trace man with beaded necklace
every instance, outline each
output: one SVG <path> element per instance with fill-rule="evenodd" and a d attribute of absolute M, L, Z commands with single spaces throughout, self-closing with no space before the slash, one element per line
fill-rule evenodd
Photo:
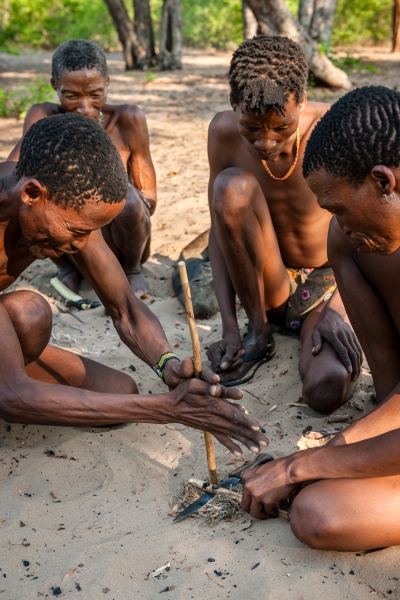
<path fill-rule="evenodd" d="M 307 102 L 308 69 L 305 57 L 298 45 L 287 38 L 259 36 L 243 43 L 234 53 L 229 72 L 231 110 L 218 113 L 211 123 L 209 133 L 209 160 L 210 166 L 209 199 L 212 223 L 209 247 L 216 291 L 222 315 L 223 337 L 207 349 L 213 370 L 220 375 L 224 385 L 239 385 L 251 379 L 259 366 L 272 358 L 274 349 L 271 323 L 300 334 L 302 345 L 299 368 L 303 384 L 303 398 L 311 407 L 322 412 L 330 412 L 348 400 L 354 391 L 361 367 L 362 351 L 346 315 L 327 256 L 327 237 L 331 215 L 321 209 L 302 175 L 302 160 L 307 141 L 314 127 L 330 107 L 326 103 Z M 248 330 L 242 341 L 235 312 L 235 295 L 237 294 L 248 318 Z"/>

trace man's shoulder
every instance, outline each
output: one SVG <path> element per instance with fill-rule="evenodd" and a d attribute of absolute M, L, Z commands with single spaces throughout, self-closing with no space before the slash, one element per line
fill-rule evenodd
<path fill-rule="evenodd" d="M 32 120 L 38 120 L 42 118 L 46 118 L 46 117 L 55 115 L 60 113 L 60 106 L 54 103 L 48 102 L 43 103 L 39 103 L 32 105 L 29 109 L 27 113 L 27 120 L 29 116 Z"/>
<path fill-rule="evenodd" d="M 303 119 L 305 126 L 305 130 L 302 135 L 308 137 L 311 133 L 314 128 L 317 124 L 331 107 L 331 104 L 323 102 L 318 102 L 308 101 L 305 110 L 303 114 Z"/>
<path fill-rule="evenodd" d="M 209 138 L 223 143 L 229 141 L 231 142 L 238 137 L 238 133 L 234 111 L 230 110 L 226 110 L 218 113 L 213 118 L 209 127 Z"/>
<path fill-rule="evenodd" d="M 110 105 L 107 107 L 112 113 L 113 118 L 115 119 L 118 125 L 122 125 L 129 128 L 132 127 L 137 127 L 141 125 L 146 123 L 145 113 L 136 105 L 122 104 L 124 105 Z"/>

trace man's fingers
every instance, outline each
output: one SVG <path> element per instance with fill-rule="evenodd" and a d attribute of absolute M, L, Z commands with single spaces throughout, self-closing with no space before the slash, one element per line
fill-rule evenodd
<path fill-rule="evenodd" d="M 220 343 L 216 344 L 214 342 L 207 350 L 207 356 L 210 361 L 217 366 L 219 366 L 221 361 L 222 356 L 224 355 L 225 351 L 223 347 L 221 347 Z"/>
<path fill-rule="evenodd" d="M 215 385 L 219 383 L 220 377 L 215 373 L 208 367 L 203 365 L 201 373 L 201 379 L 212 385 Z"/>
<path fill-rule="evenodd" d="M 345 346 L 340 342 L 338 338 L 336 338 L 333 342 L 332 344 L 334 349 L 338 355 L 341 361 L 345 367 L 348 372 L 351 373 L 353 372 L 352 363 L 349 356 L 348 352 Z"/>
<path fill-rule="evenodd" d="M 312 355 L 316 355 L 320 352 L 322 347 L 323 339 L 317 328 L 315 328 L 312 334 Z"/>
<path fill-rule="evenodd" d="M 224 356 L 221 358 L 221 362 L 220 365 L 222 370 L 226 370 L 231 367 L 234 357 L 236 360 L 236 353 L 237 355 L 239 349 L 236 346 L 229 344 L 226 348 Z"/>
<path fill-rule="evenodd" d="M 242 456 L 242 451 L 240 447 L 228 436 L 224 434 L 214 434 L 214 437 L 231 452 L 236 456 L 238 457 Z"/>
<path fill-rule="evenodd" d="M 242 399 L 243 397 L 243 393 L 240 389 L 236 388 L 228 388 L 222 385 L 221 394 L 220 398 L 224 398 L 237 401 Z"/>

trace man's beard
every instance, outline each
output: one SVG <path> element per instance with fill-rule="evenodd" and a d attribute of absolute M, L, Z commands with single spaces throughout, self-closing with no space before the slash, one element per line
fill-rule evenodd
<path fill-rule="evenodd" d="M 48 258 L 46 254 L 45 249 L 41 247 L 38 245 L 30 245 L 29 244 L 28 249 L 31 255 L 35 258 L 41 260 Z"/>

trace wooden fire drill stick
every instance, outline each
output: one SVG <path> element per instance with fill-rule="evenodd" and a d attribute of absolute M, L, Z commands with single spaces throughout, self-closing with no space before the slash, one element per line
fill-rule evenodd
<path fill-rule="evenodd" d="M 186 313 L 192 342 L 194 367 L 195 378 L 200 378 L 202 369 L 201 362 L 201 352 L 199 339 L 194 316 L 191 294 L 185 262 L 181 260 L 178 265 L 184 297 Z M 216 464 L 214 446 L 212 436 L 210 433 L 205 431 L 204 434 L 207 456 L 208 469 L 211 483 L 217 486 L 218 480 L 216 470 Z"/>

